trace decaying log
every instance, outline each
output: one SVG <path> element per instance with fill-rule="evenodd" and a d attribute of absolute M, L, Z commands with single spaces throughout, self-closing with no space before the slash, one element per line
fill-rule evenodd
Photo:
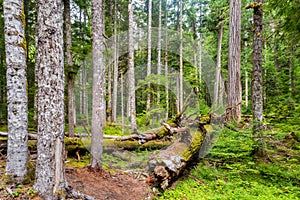
<path fill-rule="evenodd" d="M 194 133 L 191 133 L 189 129 L 185 127 L 177 131 L 177 137 L 167 149 L 158 151 L 150 156 L 148 163 L 148 170 L 151 174 L 148 181 L 158 188 L 163 189 L 167 188 L 174 179 L 176 179 L 185 168 L 190 161 L 196 156 L 198 156 L 200 149 L 205 137 L 205 134 L 211 129 L 210 125 L 206 124 L 200 129 Z"/>

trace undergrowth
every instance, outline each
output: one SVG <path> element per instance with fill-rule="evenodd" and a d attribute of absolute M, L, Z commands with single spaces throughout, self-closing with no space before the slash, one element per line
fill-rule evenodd
<path fill-rule="evenodd" d="M 282 126 L 278 125 L 271 130 L 266 131 L 264 135 L 268 154 L 265 158 L 255 158 L 252 154 L 252 138 L 251 129 L 244 130 L 238 129 L 238 132 L 226 129 L 222 131 L 216 143 L 209 153 L 199 164 L 180 180 L 176 183 L 174 187 L 165 191 L 157 199 L 199 200 L 204 199 L 240 199 L 259 200 L 264 199 L 269 200 L 276 199 L 300 199 L 300 146 L 299 127 L 282 128 Z"/>

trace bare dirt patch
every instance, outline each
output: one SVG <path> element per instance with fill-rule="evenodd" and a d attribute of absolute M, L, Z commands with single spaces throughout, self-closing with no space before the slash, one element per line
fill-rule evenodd
<path fill-rule="evenodd" d="M 67 170 L 67 179 L 70 185 L 77 190 L 88 195 L 92 196 L 97 199 L 102 200 L 139 200 L 146 199 L 150 193 L 151 189 L 144 181 L 136 179 L 133 176 L 120 171 L 121 172 L 113 172 L 94 170 L 86 167 L 84 168 Z"/>

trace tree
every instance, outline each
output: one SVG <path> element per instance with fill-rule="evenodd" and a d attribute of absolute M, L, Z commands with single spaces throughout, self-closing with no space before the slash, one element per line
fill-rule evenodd
<path fill-rule="evenodd" d="M 230 10 L 229 33 L 229 40 L 228 75 L 228 79 L 227 102 L 227 113 L 226 115 L 227 121 L 235 121 L 239 122 L 241 118 L 241 108 L 242 94 L 240 77 L 241 55 L 240 57 L 241 47 L 241 43 L 240 45 L 241 39 L 241 0 L 230 0 Z"/>
<path fill-rule="evenodd" d="M 161 73 L 161 36 L 162 20 L 162 0 L 159 0 L 159 11 L 158 22 L 159 20 L 158 27 L 158 36 L 157 53 L 157 74 L 160 75 Z M 157 99 L 159 100 L 157 102 L 159 105 L 160 101 L 160 91 L 158 91 L 158 95 Z"/>
<path fill-rule="evenodd" d="M 4 11 L 5 41 L 6 63 L 7 71 L 6 69 L 7 86 L 8 118 L 8 142 L 7 153 L 6 174 L 15 182 L 22 182 L 25 176 L 27 171 L 26 169 L 28 157 L 28 147 L 27 143 L 28 137 L 28 121 L 27 108 L 28 100 L 27 102 L 26 58 L 26 50 L 25 25 L 24 4 L 23 0 L 14 1 L 12 0 L 5 0 L 3 4 Z"/>
<path fill-rule="evenodd" d="M 165 63 L 165 77 L 168 77 L 168 45 L 168 5 L 166 0 L 165 7 L 165 59 L 164 57 Z M 165 120 L 168 120 L 169 114 L 169 84 L 167 80 L 165 84 L 166 103 L 166 111 Z"/>
<path fill-rule="evenodd" d="M 92 0 L 92 52 L 93 74 L 93 81 L 92 114 L 92 135 L 91 158 L 90 162 L 92 168 L 102 169 L 102 155 L 103 149 L 102 145 L 103 137 L 103 129 L 105 125 L 106 116 L 106 112 L 105 91 L 105 71 L 103 51 L 104 51 L 104 40 L 103 36 L 104 32 L 104 19 L 103 0 Z"/>
<path fill-rule="evenodd" d="M 114 5 L 114 43 L 114 61 L 113 80 L 113 86 L 112 105 L 112 121 L 115 122 L 116 122 L 117 118 L 117 102 L 118 84 L 118 53 L 117 38 L 118 40 L 117 33 L 117 0 L 115 0 Z"/>
<path fill-rule="evenodd" d="M 63 32 L 63 24 L 62 7 L 63 5 L 61 0 L 50 0 L 48 1 L 37 1 L 37 21 L 38 25 L 37 34 L 37 57 L 39 58 L 38 75 L 38 135 L 37 148 L 38 154 L 36 162 L 36 176 L 34 188 L 44 199 L 60 199 L 65 192 L 66 185 L 65 176 L 65 168 L 64 163 L 65 159 L 64 150 L 64 72 Z"/>
<path fill-rule="evenodd" d="M 148 0 L 148 42 L 147 49 L 148 47 L 147 56 L 148 60 L 147 61 L 147 77 L 150 76 L 151 72 L 151 35 L 152 17 L 152 0 Z M 150 97 L 151 99 L 150 91 L 147 92 L 146 110 L 147 114 L 150 111 L 151 101 Z M 148 90 L 150 90 L 150 83 L 147 84 Z"/>
<path fill-rule="evenodd" d="M 251 4 L 245 7 L 248 8 L 253 8 L 253 66 L 252 77 L 251 88 L 252 106 L 253 122 L 254 120 L 253 127 L 253 132 L 256 136 L 256 144 L 259 145 L 255 147 L 257 152 L 262 155 L 264 154 L 261 128 L 262 123 L 263 103 L 263 89 L 262 85 L 263 81 L 262 72 L 262 29 L 263 13 L 261 8 L 262 6 L 262 0 L 256 0 Z"/>
<path fill-rule="evenodd" d="M 135 95 L 135 85 L 134 66 L 134 52 L 133 29 L 133 13 L 132 6 L 130 3 L 128 6 L 129 19 L 128 38 L 128 73 L 129 101 L 129 108 L 130 108 L 129 112 L 130 116 L 131 128 L 132 133 L 136 133 L 137 131 L 136 118 L 136 114 Z"/>
<path fill-rule="evenodd" d="M 182 12 L 183 12 L 182 0 L 180 0 L 179 3 L 179 12 L 180 10 L 179 19 L 179 32 L 180 36 L 179 41 L 180 39 L 180 45 L 179 49 L 180 53 L 179 58 L 180 56 L 179 71 L 179 105 L 179 112 L 181 112 L 183 107 L 183 29 L 182 24 L 183 16 Z"/>
<path fill-rule="evenodd" d="M 74 112 L 75 108 L 74 107 L 74 82 L 73 78 L 74 74 L 73 68 L 72 51 L 71 52 L 72 44 L 71 26 L 70 11 L 70 0 L 64 0 L 64 9 L 65 29 L 65 36 L 66 40 L 65 44 L 66 48 L 66 62 L 68 69 L 68 126 L 69 128 L 68 133 L 69 137 L 74 137 L 74 123 L 75 125 Z"/>

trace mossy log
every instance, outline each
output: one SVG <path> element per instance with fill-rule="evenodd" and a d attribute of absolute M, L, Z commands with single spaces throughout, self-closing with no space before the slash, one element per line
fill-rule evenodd
<path fill-rule="evenodd" d="M 211 130 L 211 126 L 207 124 L 197 131 L 193 133 L 187 128 L 182 128 L 177 134 L 177 139 L 174 140 L 171 145 L 164 150 L 159 151 L 151 155 L 148 162 L 148 169 L 150 175 L 147 181 L 157 187 L 163 190 L 167 188 L 173 180 L 177 178 L 185 168 L 191 160 L 199 155 L 199 151 L 203 142 L 204 142 L 205 134 Z"/>

